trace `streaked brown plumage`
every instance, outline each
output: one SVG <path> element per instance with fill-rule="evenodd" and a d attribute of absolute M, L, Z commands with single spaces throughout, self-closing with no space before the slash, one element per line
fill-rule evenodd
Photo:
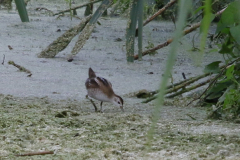
<path fill-rule="evenodd" d="M 89 78 L 86 80 L 85 85 L 88 92 L 87 96 L 91 97 L 97 100 L 101 101 L 101 112 L 102 110 L 102 102 L 110 102 L 120 107 L 123 112 L 123 99 L 119 96 L 115 94 L 112 88 L 112 84 L 107 80 L 106 79 L 101 77 L 97 77 L 94 71 L 90 68 L 89 69 Z"/>

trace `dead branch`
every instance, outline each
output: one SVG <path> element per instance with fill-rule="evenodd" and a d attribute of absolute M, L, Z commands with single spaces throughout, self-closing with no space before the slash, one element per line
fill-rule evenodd
<path fill-rule="evenodd" d="M 179 0 L 170 0 L 165 6 L 160 9 L 153 15 L 146 20 L 143 24 L 143 26 L 147 25 L 147 24 L 161 14 L 168 8 L 172 6 L 172 5 L 178 1 Z M 138 34 L 138 27 L 136 30 L 136 37 Z"/>
<path fill-rule="evenodd" d="M 66 12 L 70 12 L 71 10 L 75 10 L 86 6 L 90 4 L 93 4 L 101 1 L 103 0 L 94 0 L 96 1 L 89 2 L 75 7 L 65 10 L 61 11 L 57 13 L 53 14 L 53 16 L 61 14 Z"/>
<path fill-rule="evenodd" d="M 173 40 L 172 38 L 170 39 L 169 39 L 165 42 L 155 47 L 150 49 L 143 52 L 142 55 L 143 56 L 153 52 L 164 47 L 168 46 Z M 199 22 L 194 24 L 189 28 L 188 28 L 183 31 L 183 35 L 186 35 L 190 33 L 200 27 L 201 23 L 201 21 Z M 216 17 L 222 14 L 223 12 L 226 8 L 223 9 L 215 14 L 215 18 Z M 138 59 L 138 55 L 135 55 L 134 58 L 134 60 L 137 60 Z"/>
<path fill-rule="evenodd" d="M 92 15 L 90 15 L 84 19 L 77 25 L 67 31 L 61 36 L 59 37 L 54 41 L 44 50 L 40 53 L 38 55 L 39 58 L 54 58 L 60 51 L 64 50 L 75 36 L 80 32 L 81 32 L 86 25 L 89 21 L 91 19 Z"/>
<path fill-rule="evenodd" d="M 53 154 L 55 153 L 52 151 L 42 151 L 40 152 L 33 152 L 22 154 L 18 154 L 14 156 L 29 156 L 40 155 Z"/>
<path fill-rule="evenodd" d="M 30 71 L 24 67 L 21 66 L 17 64 L 13 61 L 9 61 L 8 64 L 12 65 L 18 68 L 21 72 L 25 72 L 29 74 L 28 76 L 29 78 L 32 74 L 31 71 Z"/>

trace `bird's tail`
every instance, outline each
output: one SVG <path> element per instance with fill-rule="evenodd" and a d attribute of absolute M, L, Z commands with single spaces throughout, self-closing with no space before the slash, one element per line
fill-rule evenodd
<path fill-rule="evenodd" d="M 95 72 L 90 68 L 89 69 L 89 78 L 95 78 L 96 76 Z"/>

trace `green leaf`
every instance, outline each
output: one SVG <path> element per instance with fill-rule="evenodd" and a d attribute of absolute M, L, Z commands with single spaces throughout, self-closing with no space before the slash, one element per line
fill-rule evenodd
<path fill-rule="evenodd" d="M 207 0 L 209 1 L 204 1 L 204 15 L 203 19 L 201 23 L 200 30 L 201 34 L 200 49 L 202 52 L 203 54 L 204 52 L 204 50 L 206 43 L 208 32 L 210 26 L 210 22 L 211 24 L 213 14 L 211 12 L 211 0 Z"/>
<path fill-rule="evenodd" d="M 226 96 L 229 91 L 230 90 L 234 88 L 234 85 L 230 85 L 223 94 L 218 100 L 219 103 L 221 103 L 225 101 L 226 97 Z"/>
<path fill-rule="evenodd" d="M 235 25 L 235 23 L 239 23 L 240 21 L 240 10 L 239 8 L 240 4 L 240 0 L 237 0 L 233 2 L 228 5 L 228 6 L 222 14 L 220 21 L 218 23 L 216 33 L 219 33 L 223 29 L 227 27 L 231 27 Z"/>
<path fill-rule="evenodd" d="M 233 56 L 234 58 L 233 52 L 234 44 L 233 43 L 233 39 L 229 36 L 227 39 L 227 41 L 226 39 L 224 45 L 223 43 L 221 48 L 219 52 L 220 53 L 225 54 L 229 54 Z"/>
<path fill-rule="evenodd" d="M 211 49 L 211 50 L 207 52 L 211 53 L 214 52 L 218 52 L 218 49 L 217 48 L 213 48 L 215 49 Z"/>
<path fill-rule="evenodd" d="M 222 62 L 220 61 L 216 61 L 211 63 L 206 66 L 205 65 L 204 72 L 205 73 L 218 73 L 220 71 L 219 66 L 219 64 Z"/>
<path fill-rule="evenodd" d="M 235 26 L 230 28 L 230 32 L 232 36 L 239 45 L 240 45 L 240 26 L 238 25 L 239 26 Z"/>
<path fill-rule="evenodd" d="M 232 84 L 233 84 L 233 82 L 229 80 L 228 81 L 221 83 L 217 83 L 210 89 L 208 90 L 206 94 L 210 94 L 211 95 L 206 98 L 208 99 L 213 99 L 221 97 L 224 91 Z"/>
<path fill-rule="evenodd" d="M 235 76 L 233 75 L 234 69 L 234 65 L 232 65 L 228 68 L 227 69 L 226 73 L 227 79 L 231 79 Z"/>
<path fill-rule="evenodd" d="M 199 12 L 199 11 L 204 9 L 204 6 L 201 6 L 195 10 L 194 13 L 195 14 Z"/>

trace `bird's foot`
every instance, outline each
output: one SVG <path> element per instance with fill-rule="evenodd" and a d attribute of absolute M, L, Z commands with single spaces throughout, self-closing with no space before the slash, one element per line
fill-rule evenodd
<path fill-rule="evenodd" d="M 100 109 L 101 110 L 94 111 L 97 112 L 102 113 L 104 112 Z"/>

